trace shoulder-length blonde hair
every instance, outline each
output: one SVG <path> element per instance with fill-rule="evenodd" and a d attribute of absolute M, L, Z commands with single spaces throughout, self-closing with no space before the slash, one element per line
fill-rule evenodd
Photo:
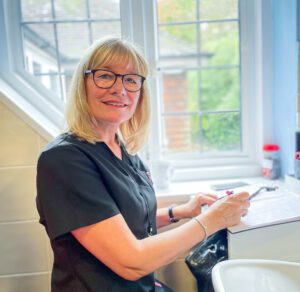
<path fill-rule="evenodd" d="M 75 135 L 80 139 L 93 143 L 101 139 L 93 129 L 93 118 L 87 102 L 85 83 L 85 71 L 89 69 L 96 69 L 101 67 L 119 65 L 125 65 L 129 64 L 133 66 L 137 72 L 136 73 L 146 77 L 148 73 L 148 67 L 146 61 L 136 47 L 130 42 L 116 38 L 105 38 L 94 42 L 85 52 L 75 70 L 71 83 L 66 111 L 67 130 Z M 148 137 L 150 116 L 150 103 L 147 82 L 146 79 L 141 89 L 139 100 L 135 112 L 131 118 L 120 125 L 119 132 L 128 152 L 132 154 L 136 153 L 142 146 Z"/>

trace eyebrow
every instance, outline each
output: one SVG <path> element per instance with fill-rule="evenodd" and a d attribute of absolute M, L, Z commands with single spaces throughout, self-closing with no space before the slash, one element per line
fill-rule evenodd
<path fill-rule="evenodd" d="M 98 68 L 99 69 L 109 70 L 114 72 L 113 68 L 111 68 L 117 65 L 113 64 L 115 65 L 111 65 L 107 64 L 109 65 L 105 65 Z M 136 69 L 134 69 L 130 71 L 126 71 L 128 72 L 124 74 L 136 74 L 140 75 L 139 74 Z"/>

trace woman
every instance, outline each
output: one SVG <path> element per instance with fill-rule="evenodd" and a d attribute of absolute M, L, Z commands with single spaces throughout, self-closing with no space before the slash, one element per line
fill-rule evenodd
<path fill-rule="evenodd" d="M 187 203 L 180 206 L 156 210 L 156 199 L 148 170 L 136 154 L 146 139 L 149 120 L 149 98 L 146 79 L 147 73 L 147 66 L 142 56 L 132 44 L 122 40 L 110 38 L 98 41 L 87 50 L 77 67 L 72 82 L 67 113 L 68 131 L 49 143 L 39 158 L 37 173 L 37 205 L 40 216 L 40 222 L 44 225 L 49 236 L 54 254 L 54 261 L 52 275 L 52 291 L 74 292 L 95 291 L 155 291 L 155 282 L 153 272 L 158 268 L 168 264 L 213 233 L 221 229 L 239 223 L 241 216 L 245 215 L 249 205 L 247 193 L 237 194 L 216 202 L 216 196 L 206 194 L 198 195 Z M 157 228 L 183 218 L 194 218 L 185 224 L 166 232 L 157 235 Z M 205 204 L 211 205 L 207 212 L 200 214 L 201 207 Z"/>

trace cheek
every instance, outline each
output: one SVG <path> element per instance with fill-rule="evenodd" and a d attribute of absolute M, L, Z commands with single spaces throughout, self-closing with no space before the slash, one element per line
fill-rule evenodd
<path fill-rule="evenodd" d="M 136 107 L 140 101 L 140 93 L 133 93 L 130 97 L 132 101 L 132 103 L 134 106 L 135 109 Z"/>
<path fill-rule="evenodd" d="M 90 106 L 95 103 L 97 103 L 97 99 L 100 98 L 106 94 L 107 90 L 102 90 L 98 88 L 95 87 L 94 84 L 88 83 L 86 85 L 86 94 L 87 102 Z"/>

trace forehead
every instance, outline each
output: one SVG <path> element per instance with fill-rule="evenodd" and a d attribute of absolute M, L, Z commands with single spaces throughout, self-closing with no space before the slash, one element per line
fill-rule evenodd
<path fill-rule="evenodd" d="M 101 65 L 101 68 L 107 69 L 119 74 L 134 73 L 136 73 L 136 71 L 135 67 L 130 64 L 120 64 L 109 63 Z"/>
<path fill-rule="evenodd" d="M 99 52 L 96 57 L 95 55 L 96 62 L 92 62 L 98 67 L 113 69 L 117 67 L 121 67 L 127 70 L 129 69 L 134 71 L 138 70 L 139 66 L 137 59 L 132 53 L 128 51 L 124 51 L 110 50 L 111 51 Z"/>

